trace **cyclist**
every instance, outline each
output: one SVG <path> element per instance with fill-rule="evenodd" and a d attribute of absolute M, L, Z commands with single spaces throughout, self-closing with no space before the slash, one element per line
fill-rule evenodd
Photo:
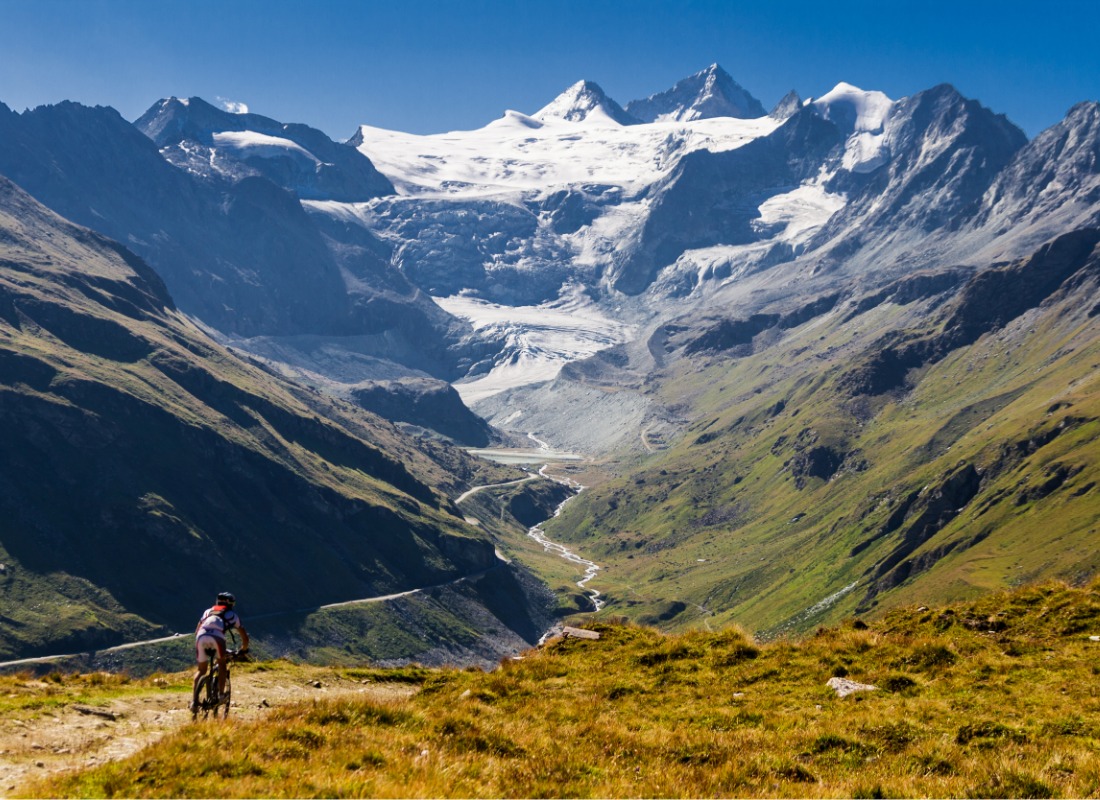
<path fill-rule="evenodd" d="M 249 636 L 241 622 L 239 615 L 234 611 L 235 599 L 233 593 L 223 592 L 217 595 L 215 605 L 205 611 L 196 628 L 196 671 L 193 681 L 193 694 L 192 711 L 197 710 L 197 694 L 199 681 L 206 673 L 208 666 L 207 649 L 217 649 L 217 687 L 219 697 L 224 693 L 227 669 L 226 633 L 231 630 L 235 630 L 240 634 L 242 641 L 241 653 L 247 653 L 249 646 Z"/>

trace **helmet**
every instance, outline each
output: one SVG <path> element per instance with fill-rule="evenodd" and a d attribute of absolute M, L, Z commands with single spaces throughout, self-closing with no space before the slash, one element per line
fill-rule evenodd
<path fill-rule="evenodd" d="M 217 595 L 216 604 L 232 608 L 235 603 L 235 596 L 229 592 L 222 592 Z"/>

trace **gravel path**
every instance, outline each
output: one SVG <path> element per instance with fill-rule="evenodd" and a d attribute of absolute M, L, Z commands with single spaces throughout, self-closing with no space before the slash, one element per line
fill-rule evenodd
<path fill-rule="evenodd" d="M 19 796 L 19 785 L 30 779 L 125 758 L 170 732 L 191 723 L 188 692 L 152 688 L 149 692 L 112 700 L 105 705 L 92 707 L 76 703 L 57 708 L 23 710 L 0 718 L 0 797 Z M 392 684 L 362 683 L 326 672 L 320 679 L 294 675 L 258 671 L 253 673 L 236 672 L 233 677 L 233 698 L 230 719 L 254 719 L 281 705 L 314 698 L 359 695 L 380 699 L 407 697 L 416 691 L 414 687 Z M 39 685 L 45 693 L 49 684 L 39 681 L 28 681 L 29 686 Z M 206 720 L 194 724 L 226 724 L 220 720 Z"/>

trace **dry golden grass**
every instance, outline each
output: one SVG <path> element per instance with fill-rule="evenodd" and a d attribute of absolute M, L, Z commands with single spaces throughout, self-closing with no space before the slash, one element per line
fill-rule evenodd
<path fill-rule="evenodd" d="M 320 701 L 278 710 L 260 722 L 193 725 L 122 762 L 30 787 L 36 796 L 319 797 L 1085 797 L 1100 794 L 1100 645 L 1086 634 L 1100 631 L 1100 582 L 1084 590 L 1045 584 L 947 609 L 898 611 L 871 627 L 856 622 L 824 630 L 802 641 L 755 645 L 738 631 L 664 636 L 652 630 L 617 624 L 594 625 L 600 640 L 560 639 L 492 671 L 424 671 L 419 694 L 394 702 Z M 880 687 L 840 699 L 824 684 L 834 674 Z"/>

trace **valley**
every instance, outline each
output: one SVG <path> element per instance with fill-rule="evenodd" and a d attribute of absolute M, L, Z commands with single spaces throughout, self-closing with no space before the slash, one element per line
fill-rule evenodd
<path fill-rule="evenodd" d="M 233 584 L 250 598 L 271 655 L 349 662 L 494 665 L 577 613 L 620 617 L 671 631 L 743 627 L 761 640 L 794 636 L 849 617 L 876 618 L 907 602 L 954 602 L 1048 578 L 1082 584 L 1100 568 L 1095 540 L 1100 519 L 1100 104 L 1084 102 L 1030 141 L 1010 120 L 945 84 L 896 99 L 843 82 L 815 99 L 789 95 L 769 112 L 715 63 L 667 91 L 621 106 L 592 81 L 579 81 L 532 114 L 511 110 L 478 129 L 423 136 L 362 124 L 345 143 L 304 125 L 220 109 L 200 98 L 162 98 L 131 124 L 111 109 L 66 102 L 18 113 L 0 106 L 0 419 L 4 424 L 0 593 L 34 598 L 0 617 L 6 660 L 108 648 L 187 629 L 208 584 Z M 128 655 L 125 666 L 148 671 L 182 655 Z"/>

